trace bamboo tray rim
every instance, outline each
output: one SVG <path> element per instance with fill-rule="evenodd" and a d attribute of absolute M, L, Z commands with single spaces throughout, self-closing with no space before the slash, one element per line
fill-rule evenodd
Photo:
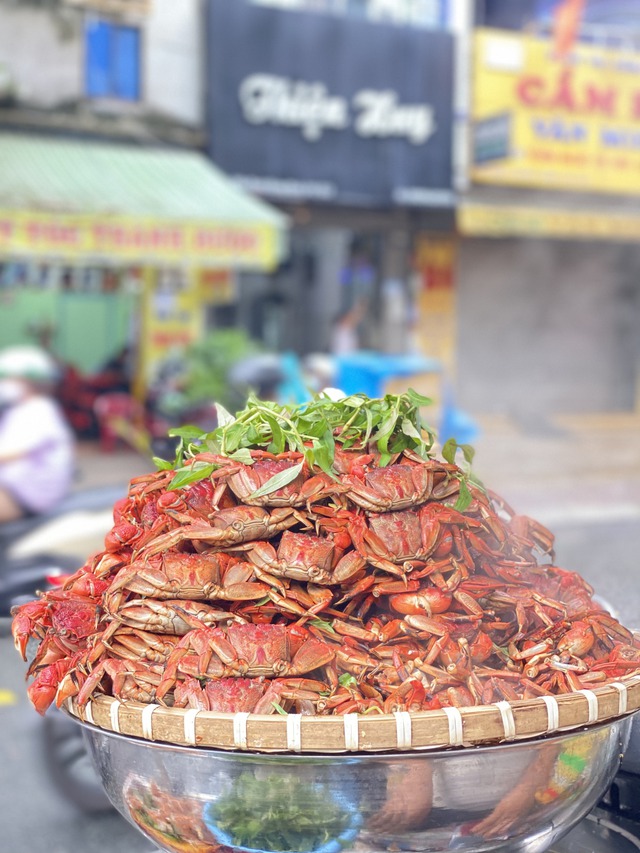
<path fill-rule="evenodd" d="M 178 708 L 120 700 L 107 696 L 95 697 L 82 710 L 73 699 L 66 702 L 66 710 L 81 721 L 118 734 L 183 746 L 254 752 L 324 753 L 405 751 L 488 745 L 541 737 L 556 732 L 578 729 L 626 716 L 640 710 L 640 673 L 636 672 L 601 687 L 552 696 L 483 705 L 415 712 L 399 711 L 391 714 L 299 715 L 260 715 L 244 712 L 230 713 Z"/>

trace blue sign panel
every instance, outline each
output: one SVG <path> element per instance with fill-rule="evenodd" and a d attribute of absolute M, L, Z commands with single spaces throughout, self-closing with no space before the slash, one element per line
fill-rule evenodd
<path fill-rule="evenodd" d="M 218 165 L 247 186 L 272 198 L 312 200 L 367 206 L 406 205 L 427 206 L 452 203 L 452 162 L 453 38 L 448 34 L 312 13 L 302 14 L 253 5 L 245 0 L 210 0 L 208 27 L 209 46 L 210 154 Z"/>

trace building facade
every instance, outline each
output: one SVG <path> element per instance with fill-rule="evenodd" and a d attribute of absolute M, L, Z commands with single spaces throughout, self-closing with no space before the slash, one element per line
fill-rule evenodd
<path fill-rule="evenodd" d="M 451 4 L 443 2 L 328 2 L 264 0 L 210 0 L 208 7 L 208 104 L 209 149 L 213 160 L 238 182 L 278 206 L 291 217 L 291 255 L 277 274 L 245 291 L 252 299 L 239 307 L 243 322 L 271 345 L 303 353 L 331 350 L 337 321 L 359 302 L 364 306 L 358 329 L 360 346 L 385 352 L 405 352 L 415 346 L 422 292 L 416 260 L 425 256 L 418 249 L 431 234 L 438 241 L 453 234 L 455 202 L 453 185 L 455 53 Z"/>
<path fill-rule="evenodd" d="M 575 42 L 567 54 L 558 53 L 552 25 L 555 3 L 485 1 L 477 4 L 479 27 L 474 31 L 468 114 L 468 185 L 458 199 L 458 389 L 460 398 L 471 410 L 507 414 L 535 425 L 554 412 L 627 411 L 637 408 L 640 367 L 640 254 L 639 151 L 640 129 L 640 55 L 633 41 L 633 16 L 628 19 L 627 39 L 620 40 L 620 28 L 628 9 L 625 4 L 588 2 Z"/>
<path fill-rule="evenodd" d="M 35 338 L 51 346 L 59 358 L 86 374 L 95 371 L 128 344 L 136 343 L 136 380 L 141 393 L 160 361 L 201 336 L 216 306 L 234 301 L 238 270 L 272 270 L 285 253 L 285 217 L 231 182 L 206 158 L 205 43 L 202 33 L 204 3 L 193 0 L 60 0 L 34 4 L 1 0 L 0 5 L 0 153 L 4 166 L 0 179 L 0 342 L 3 346 Z"/>
<path fill-rule="evenodd" d="M 16 127 L 38 131 L 65 131 L 148 142 L 181 144 L 199 148 L 204 146 L 203 44 L 200 35 L 201 0 L 182 0 L 177 4 L 167 0 L 66 0 L 44 4 L 17 3 L 12 0 L 0 1 L 0 126 L 5 129 Z"/>

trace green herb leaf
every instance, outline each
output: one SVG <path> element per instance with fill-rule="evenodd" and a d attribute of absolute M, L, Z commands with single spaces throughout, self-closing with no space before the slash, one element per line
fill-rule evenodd
<path fill-rule="evenodd" d="M 226 426 L 234 421 L 235 419 L 233 415 L 227 411 L 225 407 L 220 404 L 221 403 L 215 402 L 215 409 L 217 417 L 217 421 L 218 427 Z"/>
<path fill-rule="evenodd" d="M 215 469 L 216 466 L 211 463 L 201 462 L 196 462 L 188 465 L 177 470 L 174 476 L 168 486 L 168 490 L 173 490 L 203 479 L 211 475 Z"/>
<path fill-rule="evenodd" d="M 286 449 L 287 443 L 285 435 L 277 419 L 265 413 L 264 418 L 271 428 L 272 439 L 268 447 L 269 452 L 277 454 L 281 453 Z"/>
<path fill-rule="evenodd" d="M 153 456 L 152 460 L 158 469 L 159 470 L 169 470 L 173 468 L 173 463 L 169 461 L 163 459 L 159 457 Z"/>
<path fill-rule="evenodd" d="M 248 448 L 241 448 L 229 454 L 229 458 L 242 463 L 246 465 L 252 465 L 254 461 Z"/>
<path fill-rule="evenodd" d="M 471 464 L 473 461 L 475 454 L 475 449 L 471 445 L 467 444 L 458 445 L 462 451 L 465 461 Z"/>
<path fill-rule="evenodd" d="M 454 507 L 455 510 L 462 512 L 467 509 L 472 502 L 473 498 L 469 490 L 466 482 L 464 478 L 460 478 L 460 489 L 458 498 Z"/>
<path fill-rule="evenodd" d="M 421 440 L 421 435 L 417 427 L 412 421 L 407 418 L 403 418 L 401 426 L 403 434 L 415 439 L 419 441 Z"/>
<path fill-rule="evenodd" d="M 412 388 L 408 388 L 406 395 L 413 405 L 417 408 L 430 406 L 433 402 L 432 399 L 420 394 L 413 389 Z"/>
<path fill-rule="evenodd" d="M 357 679 L 350 673 L 343 673 L 338 679 L 339 683 L 344 687 L 349 688 L 353 687 L 357 687 Z"/>
<path fill-rule="evenodd" d="M 468 444 L 460 444 L 453 438 L 449 438 L 442 449 L 442 455 L 447 461 L 453 464 L 458 450 L 462 452 L 465 460 L 469 465 L 472 463 L 475 453 L 474 448 Z"/>
<path fill-rule="evenodd" d="M 249 499 L 256 499 L 272 493 L 294 481 L 301 472 L 304 463 L 300 462 L 275 474 L 251 495 Z"/>
<path fill-rule="evenodd" d="M 228 426 L 221 429 L 222 435 L 221 449 L 223 454 L 231 456 L 239 449 L 247 432 L 245 425 L 237 421 L 233 421 Z"/>
<path fill-rule="evenodd" d="M 332 473 L 332 465 L 334 457 L 334 446 L 333 435 L 329 438 L 325 431 L 322 441 L 314 440 L 312 447 L 312 460 L 314 464 L 318 466 L 326 473 Z"/>
<path fill-rule="evenodd" d="M 324 630 L 330 633 L 335 634 L 336 632 L 333 626 L 330 622 L 319 619 L 310 620 L 310 624 L 322 630 Z"/>
<path fill-rule="evenodd" d="M 169 429 L 167 434 L 172 437 L 177 437 L 181 438 L 187 442 L 199 441 L 206 433 L 199 427 L 192 425 L 182 425 L 184 426 Z"/>
<path fill-rule="evenodd" d="M 442 455 L 445 460 L 451 464 L 455 464 L 455 459 L 457 448 L 457 443 L 455 439 L 451 438 L 445 442 L 442 448 Z"/>
<path fill-rule="evenodd" d="M 277 712 L 277 713 L 281 715 L 288 716 L 288 714 L 280 704 L 275 701 L 272 701 L 271 704 Z"/>

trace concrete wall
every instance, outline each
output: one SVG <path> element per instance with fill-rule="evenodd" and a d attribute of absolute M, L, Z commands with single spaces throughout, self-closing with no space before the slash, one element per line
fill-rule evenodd
<path fill-rule="evenodd" d="M 81 97 L 83 85 L 83 58 L 82 17 L 74 10 L 51 10 L 4 0 L 0 3 L 0 65 L 6 68 L 14 84 L 14 91 L 19 100 L 32 106 L 48 108 Z"/>
<path fill-rule="evenodd" d="M 475 413 L 502 413 L 529 420 L 548 413 L 634 409 L 636 377 L 640 359 L 640 248 L 619 244 L 506 239 L 502 240 L 466 239 L 460 242 L 457 278 L 458 308 L 458 373 L 456 383 L 459 403 Z"/>
<path fill-rule="evenodd" d="M 144 67 L 143 73 L 145 102 L 151 109 L 173 119 L 195 126 L 203 123 L 204 39 L 201 24 L 201 0 L 153 0 L 152 9 L 145 28 Z"/>

